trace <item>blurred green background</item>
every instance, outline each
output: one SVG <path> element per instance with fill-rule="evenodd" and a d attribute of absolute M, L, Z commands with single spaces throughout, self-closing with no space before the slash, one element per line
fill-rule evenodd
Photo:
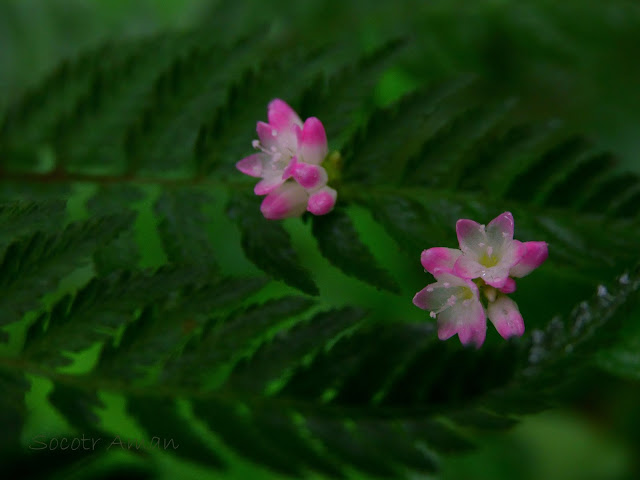
<path fill-rule="evenodd" d="M 333 37 L 338 41 L 348 40 L 366 52 L 389 35 L 409 35 L 408 53 L 386 72 L 376 90 L 374 101 L 383 105 L 425 81 L 465 73 L 477 73 L 486 86 L 486 96 L 518 97 L 522 118 L 561 121 L 568 129 L 585 133 L 599 145 L 620 155 L 622 168 L 640 172 L 638 127 L 640 114 L 640 8 L 633 2 L 573 2 L 488 0 L 477 2 L 448 1 L 414 2 L 321 1 L 315 2 L 238 2 L 234 4 L 243 19 L 243 29 L 262 28 L 270 32 L 303 32 L 306 39 Z M 640 388 L 594 372 L 567 398 L 572 407 L 531 416 L 508 433 L 489 436 L 479 450 L 464 456 L 444 458 L 440 479 L 608 479 L 637 478 L 640 439 L 634 427 L 638 425 Z M 208 21 L 215 25 L 219 3 L 200 0 L 1 0 L 0 5 L 0 112 L 40 81 L 62 60 L 105 42 L 146 35 L 166 29 L 185 29 Z M 65 423 L 46 404 L 47 384 L 38 381 L 28 400 L 34 412 L 24 439 L 45 428 L 54 431 Z M 233 467 L 226 478 L 278 478 L 227 453 Z M 164 458 L 164 478 L 199 478 L 202 472 L 178 461 Z M 218 26 L 221 38 L 234 38 L 241 34 L 233 24 Z M 122 417 L 122 433 L 135 436 L 136 428 Z M 115 400 L 109 412 L 113 421 L 122 415 Z M 147 252 L 149 265 L 155 263 L 154 252 Z M 231 255 L 229 262 L 240 261 Z"/>

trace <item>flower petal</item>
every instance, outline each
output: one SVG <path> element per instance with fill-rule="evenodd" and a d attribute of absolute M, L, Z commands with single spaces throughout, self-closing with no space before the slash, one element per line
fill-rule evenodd
<path fill-rule="evenodd" d="M 502 268 L 510 269 L 521 261 L 526 249 L 523 243 L 517 240 L 507 240 L 504 245 L 502 250 L 500 259 L 499 264 Z"/>
<path fill-rule="evenodd" d="M 434 274 L 439 271 L 446 270 L 452 271 L 457 260 L 462 254 L 461 250 L 443 247 L 434 247 L 427 250 L 424 250 L 421 255 L 421 262 L 426 271 L 432 274 Z"/>
<path fill-rule="evenodd" d="M 264 149 L 270 152 L 275 152 L 277 149 L 278 140 L 279 140 L 278 134 L 278 130 L 274 127 L 262 121 L 257 122 L 256 130 L 261 143 Z"/>
<path fill-rule="evenodd" d="M 524 322 L 516 303 L 511 299 L 505 295 L 499 295 L 497 299 L 493 302 L 489 303 L 487 310 L 488 316 L 498 332 L 503 338 L 507 339 L 514 336 L 522 336 L 525 330 Z"/>
<path fill-rule="evenodd" d="M 328 149 L 326 133 L 323 125 L 321 121 L 314 117 L 306 119 L 303 127 L 299 145 L 298 144 L 299 153 L 303 162 L 318 165 L 322 163 L 328 153 Z"/>
<path fill-rule="evenodd" d="M 303 188 L 310 190 L 314 190 L 325 186 L 328 180 L 328 176 L 326 170 L 322 167 L 318 165 L 313 165 L 299 162 L 293 172 L 293 177 Z"/>
<path fill-rule="evenodd" d="M 546 242 L 540 241 L 532 241 L 528 242 L 523 242 L 522 245 L 523 251 L 519 262 L 510 269 L 510 275 L 517 278 L 523 277 L 527 275 L 536 268 L 540 266 L 548 257 L 548 246 Z"/>
<path fill-rule="evenodd" d="M 496 288 L 503 288 L 509 277 L 509 269 L 512 263 L 505 262 L 501 261 L 498 265 L 491 267 L 486 267 L 471 257 L 464 254 L 459 257 L 454 266 L 453 270 L 455 274 L 467 279 L 481 278 L 486 283 Z"/>
<path fill-rule="evenodd" d="M 486 233 L 488 244 L 496 251 L 501 251 L 504 246 L 508 247 L 510 242 L 513 240 L 514 230 L 514 220 L 512 214 L 509 212 L 505 212 L 492 220 L 486 227 Z"/>
<path fill-rule="evenodd" d="M 438 321 L 438 338 L 441 340 L 446 340 L 458 333 L 458 325 L 454 322 L 450 322 Z"/>
<path fill-rule="evenodd" d="M 296 168 L 298 168 L 299 163 L 296 156 L 292 157 L 288 166 L 284 168 L 282 175 L 282 180 L 286 180 L 292 177 Z"/>
<path fill-rule="evenodd" d="M 456 232 L 460 247 L 463 253 L 472 256 L 475 260 L 483 253 L 488 242 L 485 230 L 485 227 L 472 220 L 466 219 L 459 219 L 456 224 Z"/>
<path fill-rule="evenodd" d="M 286 182 L 278 188 L 265 197 L 260 208 L 265 218 L 275 220 L 302 215 L 305 209 L 307 201 L 307 194 L 304 189 L 294 182 Z"/>
<path fill-rule="evenodd" d="M 255 177 L 261 177 L 263 170 L 264 153 L 255 153 L 241 160 L 236 163 L 236 168 L 243 173 L 250 176 Z"/>
<path fill-rule="evenodd" d="M 477 348 L 481 347 L 484 342 L 486 335 L 486 317 L 483 306 L 475 295 L 472 299 L 468 299 L 457 303 L 452 307 L 445 310 L 438 315 L 438 338 L 443 339 L 450 338 L 452 329 L 457 333 L 462 344 L 466 346 L 472 344 Z"/>
<path fill-rule="evenodd" d="M 326 186 L 310 195 L 307 206 L 308 211 L 315 215 L 324 215 L 330 212 L 334 207 L 337 197 L 337 191 L 330 187 Z"/>
<path fill-rule="evenodd" d="M 508 277 L 504 285 L 504 286 L 499 289 L 502 293 L 508 294 L 512 293 L 516 291 L 517 287 L 516 283 L 514 279 L 510 277 Z"/>
<path fill-rule="evenodd" d="M 263 173 L 263 179 L 255 185 L 254 190 L 255 195 L 265 195 L 270 193 L 274 190 L 282 185 L 285 181 L 282 177 L 282 171 L 278 170 L 264 170 Z"/>
<path fill-rule="evenodd" d="M 461 255 L 455 262 L 453 270 L 455 274 L 460 276 L 464 278 L 471 279 L 478 278 L 482 276 L 486 269 L 486 268 L 471 257 L 465 255 Z"/>
<path fill-rule="evenodd" d="M 509 266 L 498 265 L 487 269 L 481 273 L 480 278 L 484 280 L 486 284 L 494 287 L 500 289 L 504 287 L 509 277 Z"/>
<path fill-rule="evenodd" d="M 279 131 L 292 131 L 293 126 L 296 125 L 302 127 L 302 122 L 296 112 L 284 101 L 276 98 L 269 103 L 268 108 L 268 121 L 269 125 Z"/>
<path fill-rule="evenodd" d="M 442 309 L 450 307 L 456 302 L 458 298 L 477 297 L 478 293 L 477 286 L 473 283 L 448 272 L 439 271 L 435 274 L 437 282 L 428 285 L 414 296 L 413 303 L 420 308 L 431 311 L 436 313 Z"/>

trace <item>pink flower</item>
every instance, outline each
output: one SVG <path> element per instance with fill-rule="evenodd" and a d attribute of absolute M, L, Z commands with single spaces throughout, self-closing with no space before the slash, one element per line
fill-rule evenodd
<path fill-rule="evenodd" d="M 261 206 L 261 210 L 267 219 L 278 219 L 299 216 L 306 210 L 316 215 L 323 215 L 333 210 L 338 192 L 327 186 L 328 176 L 326 171 L 321 165 L 327 154 L 328 148 L 325 130 L 321 121 L 314 117 L 308 118 L 303 124 L 296 112 L 286 103 L 279 99 L 274 99 L 268 106 L 268 123 L 258 121 L 256 129 L 260 140 L 254 140 L 253 146 L 261 151 L 238 161 L 236 166 L 242 173 L 262 179 L 255 185 L 254 191 L 255 195 L 267 195 Z"/>
<path fill-rule="evenodd" d="M 465 278 L 481 278 L 486 283 L 497 288 L 504 287 L 509 275 L 510 269 L 520 261 L 524 253 L 524 249 L 521 243 L 513 240 L 514 230 L 514 221 L 511 212 L 505 212 L 494 219 L 485 227 L 472 220 L 462 219 L 457 222 L 456 231 L 462 253 L 455 263 L 454 270 L 457 274 Z"/>
<path fill-rule="evenodd" d="M 440 339 L 446 339 L 457 333 L 463 344 L 474 343 L 478 348 L 484 342 L 487 316 L 501 336 L 506 339 L 524 334 L 524 322 L 516 303 L 506 295 L 516 290 L 515 278 L 524 277 L 544 262 L 548 256 L 547 242 L 520 242 L 514 239 L 514 220 L 510 212 L 505 212 L 494 219 L 486 227 L 471 220 L 462 219 L 457 222 L 456 228 L 460 249 L 437 247 L 422 251 L 421 262 L 426 271 L 434 275 L 437 281 L 416 294 L 412 302 L 420 308 L 430 311 L 430 316 L 438 318 L 438 335 Z"/>
<path fill-rule="evenodd" d="M 440 340 L 445 340 L 458 333 L 462 345 L 473 344 L 478 348 L 483 344 L 486 334 L 486 318 L 484 310 L 479 298 L 478 287 L 472 282 L 440 269 L 435 275 L 437 282 L 426 286 L 414 296 L 413 303 L 420 308 L 429 311 L 432 318 L 437 318 L 438 330 L 438 336 Z"/>

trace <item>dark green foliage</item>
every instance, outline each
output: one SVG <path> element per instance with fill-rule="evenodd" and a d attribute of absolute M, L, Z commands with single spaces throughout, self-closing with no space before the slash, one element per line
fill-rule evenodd
<path fill-rule="evenodd" d="M 7 247 L 17 239 L 28 235 L 35 229 L 48 232 L 55 232 L 61 229 L 65 223 L 65 204 L 61 201 L 50 201 L 52 202 L 32 203 L 28 202 L 8 203 L 0 206 L 0 251 L 4 252 Z"/>
<path fill-rule="evenodd" d="M 389 66 L 390 60 L 400 52 L 405 42 L 398 40 L 394 40 L 378 49 L 355 65 L 349 65 L 329 79 L 322 75 L 304 92 L 300 104 L 299 114 L 304 118 L 314 116 L 321 119 L 325 126 L 330 148 L 336 150 L 340 150 L 345 142 L 353 132 L 358 123 L 358 117 L 361 113 L 361 107 L 366 103 L 367 97 L 378 81 L 385 68 Z"/>
<path fill-rule="evenodd" d="M 104 406 L 97 396 L 97 392 L 93 391 L 89 391 L 60 383 L 57 383 L 47 398 L 55 408 L 59 410 L 61 414 L 70 419 L 71 425 L 88 437 L 100 437 L 105 433 L 98 425 L 100 419 L 94 410 Z"/>
<path fill-rule="evenodd" d="M 208 222 L 202 211 L 204 205 L 211 203 L 212 199 L 203 192 L 194 192 L 186 190 L 172 190 L 162 194 L 156 203 L 155 210 L 160 219 L 158 229 L 169 260 L 173 262 L 183 263 L 200 264 L 210 268 L 215 268 L 214 254 L 211 248 L 211 242 L 202 226 Z"/>
<path fill-rule="evenodd" d="M 4 294 L 0 301 L 0 326 L 19 321 L 26 312 L 34 309 L 43 295 L 54 290 L 61 279 L 89 261 L 93 251 L 113 239 L 129 222 L 128 216 L 113 216 L 100 218 L 82 223 L 71 224 L 58 234 L 48 234 L 37 232 L 28 237 L 14 242 L 5 251 L 3 260 L 0 266 L 0 281 Z"/>
<path fill-rule="evenodd" d="M 251 305 L 246 310 L 233 312 L 224 318 L 214 318 L 210 323 L 206 325 L 201 337 L 197 344 L 185 349 L 182 356 L 171 361 L 164 373 L 164 378 L 170 382 L 188 382 L 198 381 L 214 376 L 222 369 L 228 369 L 240 359 L 253 352 L 260 342 L 274 329 L 290 318 L 304 312 L 312 306 L 312 302 L 302 297 L 286 297 L 258 305 Z"/>
<path fill-rule="evenodd" d="M 351 308 L 320 313 L 307 322 L 301 323 L 290 330 L 279 332 L 273 341 L 264 345 L 250 358 L 238 364 L 231 373 L 227 381 L 231 388 L 236 389 L 261 392 L 265 390 L 271 382 L 278 380 L 283 371 L 295 368 L 305 357 L 316 354 L 317 350 L 340 334 L 356 325 L 364 317 L 364 312 Z"/>
<path fill-rule="evenodd" d="M 158 437 L 162 439 L 175 439 L 176 443 L 171 446 L 171 452 L 190 460 L 218 469 L 224 466 L 222 461 L 213 450 L 204 446 L 204 440 L 191 431 L 187 419 L 178 413 L 176 403 L 170 400 L 160 399 L 153 396 L 147 397 L 133 397 L 128 403 L 127 407 L 130 414 L 135 417 L 148 434 L 148 438 Z M 157 421 L 162 418 L 162 422 Z"/>
<path fill-rule="evenodd" d="M 250 260 L 266 272 L 276 278 L 311 295 L 317 295 L 319 291 L 310 273 L 300 266 L 296 253 L 291 244 L 289 234 L 279 223 L 267 220 L 260 214 L 258 199 L 247 195 L 238 194 L 233 196 L 227 209 L 227 215 L 237 223 L 242 235 L 242 246 Z"/>
<path fill-rule="evenodd" d="M 396 105 L 373 113 L 366 126 L 357 133 L 345 147 L 344 151 L 345 173 L 345 181 L 368 184 L 396 184 L 402 177 L 406 167 L 406 176 L 414 175 L 411 166 L 405 167 L 407 160 L 419 148 L 421 143 L 449 122 L 454 114 L 466 104 L 459 93 L 467 90 L 472 79 L 464 78 L 453 82 L 449 82 L 436 88 L 412 94 L 404 98 Z"/>
<path fill-rule="evenodd" d="M 536 122 L 514 95 L 490 95 L 482 75 L 445 75 L 429 62 L 456 63 L 439 44 L 417 49 L 411 34 L 400 41 L 395 31 L 385 29 L 364 53 L 358 42 L 329 38 L 319 21 L 302 34 L 289 25 L 297 15 L 288 11 L 280 28 L 263 28 L 256 12 L 243 12 L 239 2 L 218 2 L 209 27 L 157 35 L 106 46 L 66 62 L 6 111 L 0 134 L 0 253 L 0 348 L 0 457 L 10 473 L 24 471 L 23 478 L 39 478 L 50 470 L 62 477 L 73 471 L 80 478 L 144 478 L 155 474 L 157 455 L 167 455 L 218 473 L 230 462 L 212 439 L 249 461 L 282 476 L 348 478 L 354 470 L 381 478 L 405 478 L 417 472 L 430 476 L 439 469 L 439 456 L 466 453 L 488 431 L 501 432 L 516 423 L 515 416 L 539 411 L 557 402 L 569 379 L 594 363 L 616 374 L 638 379 L 638 288 L 638 217 L 639 179 L 586 137 L 555 122 Z M 479 352 L 437 338 L 436 324 L 410 302 L 413 294 L 432 281 L 419 264 L 421 250 L 436 246 L 456 247 L 455 222 L 462 217 L 485 223 L 507 209 L 515 215 L 516 239 L 548 241 L 550 258 L 537 272 L 519 282 L 516 294 L 528 329 L 522 338 L 503 342 L 489 324 L 488 340 Z M 285 99 L 304 117 L 317 116 L 325 123 L 331 149 L 341 150 L 329 183 L 338 190 L 338 206 L 326 216 L 280 221 L 265 220 L 251 180 L 236 170 L 233 164 L 251 153 L 257 120 L 266 120 L 268 102 L 275 97 Z M 27 423 L 27 393 L 33 380 L 51 382 L 47 401 L 67 423 L 67 430 L 106 438 L 121 434 L 105 418 L 106 398 L 117 396 L 128 418 L 151 439 L 172 439 L 180 446 L 155 453 L 135 446 L 128 454 L 136 464 L 98 468 L 104 452 L 34 456 L 21 441 Z M 416 58 L 417 52 L 435 57 L 420 61 L 404 97 L 381 106 L 376 92 L 386 75 Z M 352 278 L 335 277 L 336 267 Z M 375 227 L 389 235 L 370 235 Z M 478 46 L 492 53 L 492 44 Z"/>
<path fill-rule="evenodd" d="M 45 475 L 49 477 L 59 476 L 61 478 L 77 472 L 93 462 L 102 458 L 91 451 L 80 449 L 63 451 L 46 449 L 46 439 L 42 437 L 36 437 L 33 441 L 34 450 L 4 450 L 1 457 L 6 475 L 31 480 L 36 480 L 41 478 Z"/>
<path fill-rule="evenodd" d="M 111 243 L 97 250 L 94 256 L 94 263 L 98 274 L 105 275 L 120 269 L 127 269 L 136 264 L 140 261 L 140 249 L 135 238 L 135 229 L 128 229 L 120 234 Z M 87 202 L 87 209 L 91 215 L 104 215 L 117 213 L 130 210 L 137 216 L 138 212 L 133 206 L 144 198 L 140 190 L 132 186 L 124 184 L 106 184 L 99 186 L 98 190 Z"/>
<path fill-rule="evenodd" d="M 389 274 L 376 265 L 376 260 L 360 241 L 350 218 L 343 209 L 335 209 L 332 214 L 314 218 L 312 231 L 318 242 L 318 246 L 321 252 L 328 260 L 346 273 L 357 277 L 366 282 L 383 289 L 398 292 L 398 287 Z"/>
<path fill-rule="evenodd" d="M 3 369 L 0 372 L 0 385 L 5 393 L 0 403 L 1 410 L 0 417 L 2 420 L 3 429 L 0 435 L 0 451 L 4 451 L 15 450 L 26 418 L 26 407 L 24 397 L 30 386 L 25 377 L 19 373 Z"/>

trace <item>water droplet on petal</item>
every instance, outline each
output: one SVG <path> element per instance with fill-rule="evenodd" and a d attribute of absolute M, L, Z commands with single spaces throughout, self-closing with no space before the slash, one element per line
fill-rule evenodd
<path fill-rule="evenodd" d="M 435 319 L 436 317 L 436 313 L 432 311 L 429 313 L 430 317 Z"/>

